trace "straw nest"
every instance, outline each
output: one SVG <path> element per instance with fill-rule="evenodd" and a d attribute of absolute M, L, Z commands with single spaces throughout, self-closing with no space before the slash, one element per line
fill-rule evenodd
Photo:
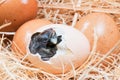
<path fill-rule="evenodd" d="M 5 34 L 10 35 L 14 35 L 14 31 L 13 33 L 8 33 L 10 32 L 4 33 L 0 32 L 3 35 L 0 40 L 0 80 L 120 80 L 120 41 L 118 41 L 114 47 L 104 55 L 97 53 L 96 48 L 97 44 L 96 46 L 97 39 L 95 35 L 94 38 L 94 46 L 91 52 L 91 54 L 85 64 L 76 69 L 74 69 L 69 72 L 65 74 L 57 75 L 50 74 L 36 68 L 34 68 L 27 65 L 32 65 L 27 61 L 17 59 L 19 58 L 15 54 L 10 48 L 11 44 L 11 42 L 10 40 L 5 38 L 4 35 Z M 49 20 L 54 23 L 59 23 L 71 25 L 74 27 L 75 24 L 78 19 L 83 16 L 90 13 L 95 12 L 102 12 L 110 14 L 114 19 L 119 28 L 120 28 L 120 0 L 38 0 L 38 5 L 39 9 L 37 18 L 45 18 Z M 0 26 L 0 28 L 5 27 L 8 25 L 10 25 L 10 23 L 6 23 L 6 24 Z M 9 43 L 4 44 L 3 40 L 7 40 Z M 117 54 L 111 54 L 113 53 L 119 53 Z M 5 0 L 1 0 L 1 2 L 3 1 Z M 22 64 L 23 62 L 24 64 L 24 65 Z M 107 67 L 106 65 L 107 63 Z"/>

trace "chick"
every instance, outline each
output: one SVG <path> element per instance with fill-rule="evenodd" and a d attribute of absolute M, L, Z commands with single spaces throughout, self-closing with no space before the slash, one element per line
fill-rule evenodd
<path fill-rule="evenodd" d="M 63 40 L 61 38 L 63 37 L 61 35 L 57 36 L 56 32 L 51 28 L 49 29 L 48 29 L 41 33 L 42 32 L 37 32 L 32 35 L 29 47 L 31 53 L 34 54 L 39 54 L 41 58 L 43 61 L 47 61 L 56 54 L 57 49 L 57 45 Z"/>

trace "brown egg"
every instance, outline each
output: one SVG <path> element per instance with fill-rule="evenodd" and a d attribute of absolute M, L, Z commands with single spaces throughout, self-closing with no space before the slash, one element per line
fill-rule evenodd
<path fill-rule="evenodd" d="M 75 27 L 76 28 L 80 30 L 80 31 L 84 33 L 90 42 L 91 46 L 91 48 L 93 47 L 94 37 L 94 28 L 97 35 L 98 39 L 97 46 L 97 51 L 101 53 L 107 53 L 117 42 L 120 38 L 120 34 L 118 30 L 118 27 L 117 27 L 115 22 L 110 15 L 108 15 L 104 13 L 93 13 L 89 14 L 81 18 L 80 19 L 77 23 Z"/>
<path fill-rule="evenodd" d="M 76 29 L 66 25 L 60 24 L 51 24 L 47 21 L 43 20 L 39 20 L 39 23 L 38 20 L 32 20 L 34 21 L 30 21 L 21 26 L 16 33 L 13 40 L 13 44 L 12 47 L 14 51 L 16 46 L 24 53 L 22 53 L 23 57 L 26 56 L 26 57 L 33 65 L 34 66 L 47 72 L 55 74 L 60 74 L 65 73 L 75 68 L 75 69 L 83 64 L 87 59 L 90 53 L 90 47 L 89 43 L 87 39 L 81 32 Z M 50 25 L 47 25 L 48 24 Z"/>
<path fill-rule="evenodd" d="M 0 31 L 10 31 L 8 32 L 12 31 L 16 31 L 19 27 L 21 25 L 27 21 L 35 18 L 37 14 L 37 1 L 35 0 L 5 0 L 1 3 L 0 4 L 0 25 L 1 25 L 7 21 L 8 22 L 12 22 L 12 23 L 11 25 L 1 29 Z"/>

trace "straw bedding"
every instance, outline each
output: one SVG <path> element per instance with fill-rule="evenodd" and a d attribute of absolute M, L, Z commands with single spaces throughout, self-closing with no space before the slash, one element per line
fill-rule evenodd
<path fill-rule="evenodd" d="M 85 64 L 76 69 L 75 70 L 73 65 L 73 70 L 65 74 L 55 75 L 48 73 L 45 72 L 36 68 L 32 67 L 29 61 L 19 60 L 19 57 L 14 54 L 16 53 L 12 51 L 10 47 L 11 46 L 11 42 L 10 40 L 5 38 L 4 35 L 5 34 L 10 35 L 14 35 L 14 31 L 13 33 L 8 33 L 10 32 L 4 33 L 0 32 L 3 35 L 0 40 L 0 80 L 120 80 L 120 41 L 118 41 L 114 47 L 104 55 L 101 54 L 96 51 L 97 36 L 94 36 L 94 46 L 91 52 L 91 54 Z M 38 7 L 39 9 L 37 18 L 45 18 L 49 20 L 54 23 L 60 23 L 74 26 L 77 20 L 81 17 L 93 12 L 103 12 L 111 15 L 116 22 L 116 23 L 120 30 L 120 0 L 38 0 Z M 8 25 L 10 25 L 10 23 L 6 23 L 6 24 L 0 26 L 0 28 L 5 27 Z M 10 43 L 6 43 L 6 44 L 2 41 L 6 40 Z M 113 54 L 113 53 L 117 53 L 118 54 Z M 1 2 L 3 1 L 5 0 L 1 0 Z M 23 64 L 24 62 L 24 66 Z"/>

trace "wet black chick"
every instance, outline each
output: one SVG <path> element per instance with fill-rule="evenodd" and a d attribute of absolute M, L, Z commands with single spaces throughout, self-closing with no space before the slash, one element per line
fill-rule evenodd
<path fill-rule="evenodd" d="M 41 33 L 39 32 L 34 33 L 31 38 L 30 44 L 29 45 L 29 49 L 32 54 L 39 54 L 40 55 L 42 60 L 45 61 L 47 61 L 56 54 L 57 49 L 57 45 L 62 41 L 61 37 L 62 39 L 62 35 L 57 36 L 56 32 L 51 28 L 49 29 L 48 29 Z"/>

